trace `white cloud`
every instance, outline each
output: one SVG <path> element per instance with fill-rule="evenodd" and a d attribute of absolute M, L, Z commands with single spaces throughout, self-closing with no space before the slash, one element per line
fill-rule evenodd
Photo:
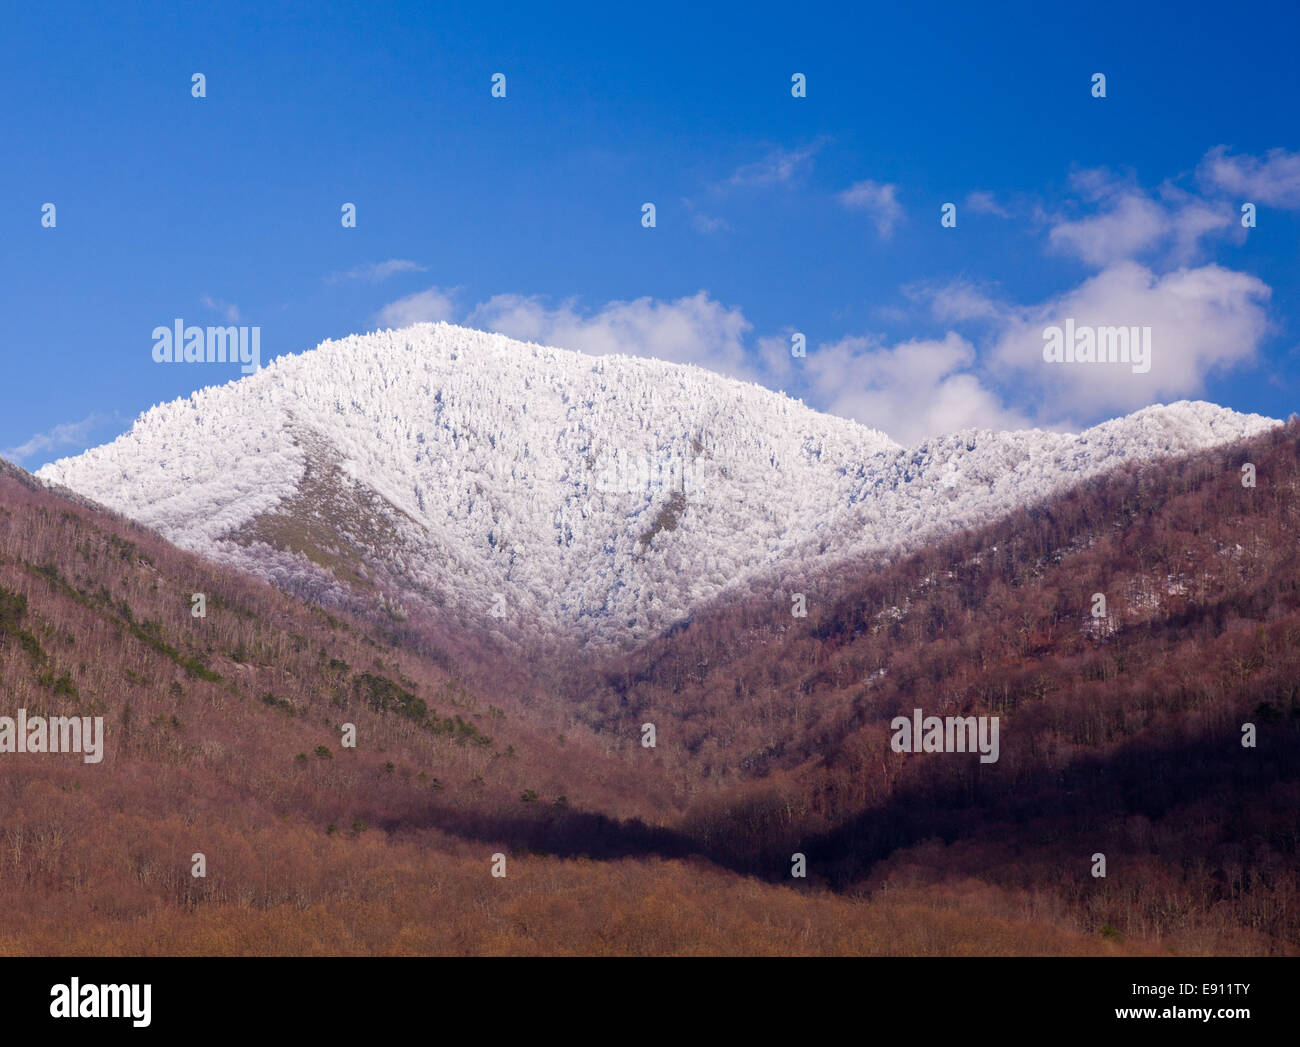
<path fill-rule="evenodd" d="M 989 214 L 1004 218 L 1010 217 L 1009 212 L 999 204 L 991 191 L 977 190 L 969 193 L 965 200 L 965 207 L 975 213 Z"/>
<path fill-rule="evenodd" d="M 1120 185 L 1113 174 L 1105 167 L 1078 169 L 1071 173 L 1070 180 L 1075 191 L 1086 200 L 1097 201 L 1115 195 Z"/>
<path fill-rule="evenodd" d="M 1220 201 L 1208 200 L 1165 182 L 1154 195 L 1142 189 L 1133 182 L 1117 180 L 1105 168 L 1076 172 L 1072 179 L 1075 188 L 1085 200 L 1103 207 L 1098 212 L 1073 220 L 1049 216 L 1049 243 L 1053 248 L 1099 268 L 1145 256 L 1157 256 L 1167 265 L 1187 265 L 1203 254 L 1202 241 L 1211 234 L 1232 235 L 1236 220 L 1231 208 Z"/>
<path fill-rule="evenodd" d="M 669 302 L 644 297 L 631 301 L 612 301 L 594 312 L 583 312 L 572 298 L 552 307 L 543 298 L 500 294 L 473 308 L 466 324 L 491 330 L 516 338 L 599 355 L 618 353 L 697 365 L 752 381 L 755 373 L 745 355 L 744 338 L 752 326 L 738 308 L 727 308 L 703 291 Z"/>
<path fill-rule="evenodd" d="M 889 183 L 883 184 L 868 179 L 856 183 L 839 195 L 840 203 L 851 209 L 864 211 L 872 220 L 882 238 L 889 238 L 895 225 L 902 219 L 902 209 L 897 200 L 897 186 Z"/>
<path fill-rule="evenodd" d="M 435 286 L 406 296 L 384 306 L 376 315 L 376 321 L 380 327 L 400 328 L 420 322 L 452 321 L 456 312 L 454 301 L 455 289 L 441 289 Z"/>
<path fill-rule="evenodd" d="M 804 375 L 797 367 L 795 359 L 791 354 L 793 329 L 788 329 L 784 334 L 765 335 L 757 339 L 757 365 L 763 376 L 761 382 L 771 388 L 789 391 L 792 384 L 802 382 Z M 805 352 L 809 352 L 810 346 L 805 345 Z"/>
<path fill-rule="evenodd" d="M 1109 267 L 1068 292 L 1040 304 L 1009 311 L 989 359 L 1024 381 L 1027 397 L 1038 398 L 1041 413 L 1058 420 L 1079 412 L 1087 416 L 1106 411 L 1129 411 L 1157 402 L 1200 395 L 1210 372 L 1251 363 L 1270 327 L 1265 308 L 1271 289 L 1256 277 L 1214 265 L 1181 269 L 1159 276 L 1139 263 L 1124 261 Z M 1056 364 L 1043 361 L 1044 327 L 1063 324 L 1068 317 L 1079 326 L 1151 326 L 1152 343 L 1150 372 L 1141 375 L 1125 364 Z"/>
<path fill-rule="evenodd" d="M 1228 156 L 1228 146 L 1220 145 L 1210 150 L 1203 159 L 1198 170 L 1198 176 L 1202 182 L 1247 201 L 1287 209 L 1300 209 L 1300 152 L 1289 152 L 1280 148 L 1270 150 L 1262 159 L 1252 155 Z"/>
<path fill-rule="evenodd" d="M 1 456 L 20 464 L 34 456 L 69 447 L 85 448 L 89 435 L 95 428 L 113 419 L 97 411 L 77 422 L 57 424 L 47 432 L 34 435 L 22 444 L 0 452 Z"/>
<path fill-rule="evenodd" d="M 1103 266 L 1119 260 L 1130 258 L 1155 245 L 1167 232 L 1167 217 L 1163 209 L 1141 192 L 1128 192 L 1118 197 L 1107 211 L 1075 221 L 1060 221 L 1050 230 L 1049 241 L 1054 248 L 1074 255 L 1091 264 Z"/>
<path fill-rule="evenodd" d="M 730 231 L 731 227 L 725 219 L 711 215 L 699 210 L 694 201 L 688 198 L 682 198 L 683 207 L 691 216 L 691 223 L 697 231 L 706 235 L 724 231 Z"/>
<path fill-rule="evenodd" d="M 965 280 L 956 280 L 942 286 L 922 283 L 910 285 L 903 288 L 904 293 L 913 301 L 928 301 L 931 311 L 935 318 L 945 323 L 958 323 L 983 320 L 1002 320 L 1007 316 L 1009 307 L 978 286 Z"/>
<path fill-rule="evenodd" d="M 1231 208 L 1215 202 L 1208 202 L 1189 196 L 1171 213 L 1168 232 L 1171 242 L 1169 257 L 1172 262 L 1181 265 L 1191 264 L 1203 253 L 1202 240 L 1210 234 L 1240 238 L 1245 234 Z"/>
<path fill-rule="evenodd" d="M 332 274 L 326 278 L 328 283 L 337 283 L 349 280 L 359 280 L 372 283 L 382 282 L 395 274 L 405 272 L 426 272 L 427 267 L 406 259 L 391 259 L 381 262 L 362 265 L 345 272 Z"/>
<path fill-rule="evenodd" d="M 753 326 L 738 308 L 728 308 L 702 292 L 670 302 L 647 298 L 611 302 L 595 310 L 582 310 L 573 299 L 553 305 L 538 297 L 500 294 L 473 308 L 465 323 L 520 339 L 599 355 L 617 353 L 693 364 L 806 397 L 814 406 L 883 430 L 904 444 L 966 427 L 1023 428 L 1029 423 L 1023 413 L 1007 408 L 973 371 L 976 361 L 973 345 L 953 332 L 938 340 L 915 340 L 885 348 L 866 338 L 846 338 L 831 345 L 808 346 L 806 358 L 796 361 L 790 356 L 792 330 L 758 337 L 748 353 L 745 345 Z"/>
<path fill-rule="evenodd" d="M 238 306 L 232 303 L 228 303 L 223 300 L 215 299 L 207 293 L 201 296 L 200 302 L 204 307 L 222 314 L 227 323 L 239 323 L 240 313 Z"/>
<path fill-rule="evenodd" d="M 891 347 L 880 347 L 867 338 L 853 337 L 816 348 L 805 360 L 811 387 L 828 412 L 880 429 L 903 445 L 912 445 L 929 437 L 972 427 L 1000 430 L 1024 428 L 1029 424 L 1025 416 L 1008 408 L 971 370 L 977 358 L 972 343 L 950 331 L 942 340 L 911 340 Z"/>
<path fill-rule="evenodd" d="M 740 166 L 720 188 L 769 188 L 794 181 L 811 169 L 813 158 L 824 143 L 821 139 L 812 144 L 792 150 L 775 149 L 759 161 Z"/>
<path fill-rule="evenodd" d="M 692 225 L 698 231 L 705 234 L 710 234 L 722 231 L 729 231 L 731 227 L 724 219 L 707 215 L 701 212 L 693 212 L 691 219 Z"/>
<path fill-rule="evenodd" d="M 790 331 L 752 338 L 753 326 L 740 309 L 724 305 L 703 292 L 669 301 L 645 297 L 587 308 L 572 298 L 556 302 L 542 297 L 501 293 L 475 306 L 457 322 L 524 340 L 600 355 L 621 354 L 692 364 L 803 397 L 813 406 L 883 430 L 903 444 L 968 427 L 1013 429 L 1035 424 L 1053 427 L 1091 423 L 1101 415 L 1127 412 L 1157 402 L 1200 395 L 1213 372 L 1252 363 L 1271 328 L 1265 311 L 1271 289 L 1256 277 L 1217 266 L 1184 267 L 1162 275 L 1137 262 L 1120 259 L 1077 286 L 1038 304 L 1018 305 L 996 296 L 994 289 L 965 281 L 903 288 L 910 299 L 928 303 L 932 315 L 945 323 L 979 323 L 987 333 L 981 353 L 961 334 L 889 344 L 878 339 L 851 337 L 809 349 L 806 359 L 790 358 Z M 1042 359 L 1044 327 L 1063 324 L 1068 317 L 1079 326 L 1152 328 L 1151 371 L 1141 375 L 1125 364 L 1050 364 Z M 380 316 L 394 327 L 424 320 L 455 319 L 451 292 L 431 288 L 388 305 Z M 1188 240 L 1197 239 L 1195 202 L 1175 201 L 1176 214 L 1193 226 Z M 1177 242 L 1177 225 L 1169 222 L 1164 231 Z"/>

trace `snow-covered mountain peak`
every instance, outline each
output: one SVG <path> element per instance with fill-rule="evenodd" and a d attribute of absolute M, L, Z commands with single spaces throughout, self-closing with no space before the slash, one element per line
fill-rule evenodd
<path fill-rule="evenodd" d="M 815 411 L 786 396 L 694 367 L 641 358 L 583 355 L 443 323 L 330 340 L 305 353 L 279 358 L 253 376 L 152 408 L 114 442 L 46 467 L 37 474 L 132 516 L 184 547 L 252 569 L 287 587 L 325 600 L 343 584 L 387 606 L 435 605 L 509 635 L 628 639 L 661 630 L 728 587 L 777 571 L 798 575 L 812 560 L 911 545 L 990 518 L 1130 459 L 1184 452 L 1255 434 L 1277 422 L 1192 401 L 1147 409 L 1079 433 L 965 431 L 904 448 L 874 429 Z"/>

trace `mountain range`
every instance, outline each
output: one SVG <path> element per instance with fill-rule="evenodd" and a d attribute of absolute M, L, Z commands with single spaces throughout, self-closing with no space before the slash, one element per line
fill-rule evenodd
<path fill-rule="evenodd" d="M 279 358 L 255 375 L 150 409 L 114 442 L 47 465 L 37 475 L 151 527 L 180 547 L 250 572 L 315 603 L 375 608 L 397 620 L 435 616 L 517 648 L 557 642 L 631 647 L 683 622 L 720 594 L 758 586 L 780 591 L 788 602 L 811 570 L 868 553 L 893 557 L 949 534 L 989 521 L 1128 462 L 1184 454 L 1260 434 L 1280 422 L 1197 401 L 1151 407 L 1080 432 L 965 430 L 906 447 L 859 423 L 819 413 L 788 396 L 686 365 L 622 356 L 590 356 L 445 324 L 420 325 L 325 342 L 311 351 Z"/>
<path fill-rule="evenodd" d="M 0 718 L 0 954 L 256 953 L 1293 954 L 1300 946 L 1296 852 L 1300 785 L 1300 427 L 1187 401 L 1148 409 L 1080 433 L 967 431 L 903 449 L 884 435 L 755 386 L 648 360 L 583 356 L 438 324 L 328 343 L 233 384 L 150 410 L 118 441 L 30 475 L 0 462 L 0 717 L 101 722 L 102 761 L 19 748 Z M 922 715 L 998 723 L 999 755 L 895 748 L 892 725 Z"/>

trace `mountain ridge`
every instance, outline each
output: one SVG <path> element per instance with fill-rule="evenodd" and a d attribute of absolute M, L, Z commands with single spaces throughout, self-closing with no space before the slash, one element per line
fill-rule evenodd
<path fill-rule="evenodd" d="M 325 341 L 315 349 L 275 360 L 258 374 L 152 408 L 113 443 L 47 465 L 36 474 L 128 515 L 184 548 L 233 564 L 325 604 L 369 599 L 398 617 L 443 613 L 510 643 L 558 638 L 628 644 L 653 636 L 727 589 L 776 573 L 796 579 L 806 564 L 914 545 L 980 523 L 1128 460 L 1184 453 L 1257 434 L 1280 422 L 1195 401 L 1155 406 L 1077 433 L 965 430 L 906 447 L 857 422 L 822 414 L 791 397 L 691 366 L 623 356 L 591 356 L 439 323 Z"/>

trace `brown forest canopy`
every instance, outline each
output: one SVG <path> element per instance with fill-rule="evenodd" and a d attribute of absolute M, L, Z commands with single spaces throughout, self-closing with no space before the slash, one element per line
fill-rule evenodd
<path fill-rule="evenodd" d="M 103 715 L 109 735 L 104 763 L 90 766 L 71 756 L 0 754 L 0 901 L 11 916 L 0 930 L 0 952 L 1224 952 L 1299 951 L 1300 709 L 1300 427 L 1293 425 L 1243 445 L 1121 471 L 895 563 L 853 563 L 732 596 L 631 655 L 514 665 L 466 631 L 431 622 L 393 626 L 299 604 L 261 583 L 185 554 L 113 515 L 45 490 L 12 468 L 0 474 L 0 714 Z M 925 713 L 1000 717 L 1001 755 L 895 753 L 888 744 L 892 717 Z M 789 877 L 793 853 L 807 855 L 808 879 Z M 492 854 L 508 854 L 507 878 L 490 877 Z M 340 746 L 342 724 L 356 724 L 357 748 Z M 639 745 L 644 722 L 656 724 L 656 748 Z M 209 876 L 191 877 L 193 853 L 205 854 Z M 792 592 L 806 595 L 807 617 L 792 617 Z M 194 592 L 206 594 L 207 617 L 191 617 Z M 1089 874 L 1096 852 L 1107 855 L 1107 877 Z M 1243 463 L 1256 466 L 1256 487 L 1242 486 Z M 1240 744 L 1247 721 L 1257 733 L 1253 749 Z"/>

